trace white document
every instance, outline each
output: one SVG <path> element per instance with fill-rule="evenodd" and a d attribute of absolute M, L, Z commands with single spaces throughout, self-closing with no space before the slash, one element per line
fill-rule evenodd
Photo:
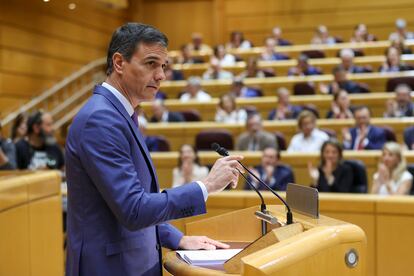
<path fill-rule="evenodd" d="M 222 264 L 240 252 L 243 249 L 219 249 L 217 250 L 180 250 L 176 251 L 179 256 L 185 261 L 189 264 L 194 265 L 211 265 Z"/>

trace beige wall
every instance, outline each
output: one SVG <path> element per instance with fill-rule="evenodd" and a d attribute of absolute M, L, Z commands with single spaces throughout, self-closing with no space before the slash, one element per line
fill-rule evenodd
<path fill-rule="evenodd" d="M 199 0 L 170 0 L 139 0 L 140 4 L 131 8 L 134 20 L 141 20 L 154 25 L 166 32 L 171 41 L 171 49 L 175 49 L 189 40 L 191 32 L 196 31 L 204 33 L 205 41 L 213 44 L 227 42 L 231 30 L 239 30 L 245 33 L 246 38 L 253 41 L 255 45 L 261 45 L 265 37 L 275 25 L 280 25 L 284 30 L 284 36 L 298 44 L 309 43 L 314 29 L 319 24 L 326 24 L 333 34 L 340 36 L 349 41 L 354 26 L 358 23 L 362 22 L 367 24 L 370 31 L 380 39 L 387 39 L 389 33 L 393 30 L 395 19 L 399 17 L 406 18 L 414 30 L 414 21 L 411 16 L 414 11 L 414 2 L 410 0 L 397 0 L 393 1 L 383 0 L 350 1 L 298 0 Z"/>
<path fill-rule="evenodd" d="M 77 6 L 76 10 L 69 10 L 67 6 L 68 1 L 52 1 L 45 3 L 40 0 L 23 0 L 5 1 L 1 0 L 0 5 L 0 70 L 0 117 L 4 116 L 12 108 L 51 86 L 89 62 L 105 55 L 107 44 L 114 29 L 121 24 L 126 21 L 126 11 L 119 11 L 106 8 L 96 1 L 82 0 L 76 1 Z"/>

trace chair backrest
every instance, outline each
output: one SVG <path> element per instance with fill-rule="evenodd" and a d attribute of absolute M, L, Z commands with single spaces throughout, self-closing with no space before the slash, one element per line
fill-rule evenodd
<path fill-rule="evenodd" d="M 411 188 L 410 195 L 414 195 L 414 164 L 409 164 L 407 165 L 407 169 L 413 176 L 413 182 Z"/>
<path fill-rule="evenodd" d="M 163 136 L 156 136 L 158 145 L 158 151 L 161 152 L 166 152 L 170 151 L 170 144 L 168 140 Z"/>
<path fill-rule="evenodd" d="M 396 142 L 397 140 L 396 135 L 392 127 L 386 126 L 382 126 L 382 128 L 383 128 L 385 132 L 386 140 L 388 142 Z"/>
<path fill-rule="evenodd" d="M 365 165 L 362 161 L 358 160 L 344 160 L 345 163 L 352 167 L 353 173 L 353 182 L 351 190 L 351 192 L 356 193 L 367 193 L 368 189 L 368 185 L 366 169 Z"/>
<path fill-rule="evenodd" d="M 201 117 L 200 113 L 196 110 L 187 110 L 183 111 L 180 111 L 180 112 L 183 116 L 186 122 L 196 122 L 201 121 Z"/>
<path fill-rule="evenodd" d="M 315 89 L 313 85 L 307 82 L 303 82 L 301 83 L 296 83 L 293 88 L 294 95 L 314 95 L 315 93 Z"/>
<path fill-rule="evenodd" d="M 196 135 L 195 140 L 195 145 L 196 149 L 200 151 L 205 150 L 211 150 L 211 144 L 213 143 L 217 143 L 221 146 L 229 150 L 233 150 L 234 148 L 233 138 L 231 133 L 229 131 L 225 130 L 215 129 L 211 129 L 213 130 L 202 131 Z"/>
<path fill-rule="evenodd" d="M 408 77 L 401 77 L 393 78 L 388 80 L 386 86 L 386 91 L 390 91 L 388 92 L 394 91 L 396 87 L 400 84 L 406 84 L 410 86 L 412 90 L 413 88 L 414 90 L 414 77 L 412 77 L 406 76 Z"/>
<path fill-rule="evenodd" d="M 414 126 L 410 127 L 409 127 L 404 130 L 404 141 L 408 148 L 410 149 L 414 149 L 412 147 L 414 143 Z"/>
<path fill-rule="evenodd" d="M 285 150 L 287 149 L 287 145 L 285 137 L 283 133 L 279 131 L 275 131 L 274 133 L 277 141 L 279 151 L 280 150 L 281 152 L 281 150 Z"/>
<path fill-rule="evenodd" d="M 325 58 L 325 53 L 323 51 L 317 50 L 304 50 L 306 51 L 302 51 L 302 54 L 307 56 L 307 57 L 311 59 L 318 58 Z"/>

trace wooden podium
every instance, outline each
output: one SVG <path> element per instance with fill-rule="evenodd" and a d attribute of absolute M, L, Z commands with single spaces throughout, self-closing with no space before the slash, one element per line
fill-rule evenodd
<path fill-rule="evenodd" d="M 294 224 L 279 226 L 275 228 L 268 227 L 268 234 L 261 236 L 261 222 L 253 213 L 261 208 L 257 206 L 209 218 L 186 224 L 186 235 L 205 235 L 221 241 L 247 245 L 241 252 L 221 266 L 209 268 L 189 265 L 178 257 L 175 251 L 166 253 L 163 262 L 165 269 L 173 275 L 222 275 L 226 274 L 237 275 L 360 275 L 366 275 L 366 237 L 362 229 L 355 225 L 324 216 L 315 219 L 294 212 Z M 271 205 L 267 209 L 283 224 L 287 218 L 284 206 Z"/>

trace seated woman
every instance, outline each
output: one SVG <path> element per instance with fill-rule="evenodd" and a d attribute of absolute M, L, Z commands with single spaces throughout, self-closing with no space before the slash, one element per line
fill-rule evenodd
<path fill-rule="evenodd" d="M 403 71 L 412 70 L 413 67 L 403 63 L 401 60 L 401 54 L 399 49 L 395 47 L 389 47 L 386 52 L 386 62 L 380 67 L 379 71 L 382 72 L 398 72 Z"/>
<path fill-rule="evenodd" d="M 329 119 L 343 119 L 352 118 L 354 117 L 352 111 L 348 94 L 348 92 L 344 90 L 340 90 L 338 93 L 334 94 L 331 110 L 328 112 L 326 117 Z"/>
<path fill-rule="evenodd" d="M 187 144 L 183 144 L 180 149 L 178 163 L 178 167 L 173 169 L 173 187 L 177 187 L 191 182 L 205 178 L 208 174 L 209 171 L 207 167 L 203 166 L 200 166 L 199 159 L 196 149 L 192 146 Z"/>
<path fill-rule="evenodd" d="M 353 184 L 353 170 L 351 166 L 343 162 L 342 155 L 343 149 L 341 144 L 336 139 L 331 139 L 324 142 L 321 149 L 320 164 L 318 168 L 314 168 L 310 162 L 308 165 L 309 174 L 312 180 L 312 186 L 316 188 L 321 192 L 343 192 L 345 193 L 350 192 Z"/>
<path fill-rule="evenodd" d="M 238 31 L 232 31 L 230 35 L 230 40 L 228 44 L 227 42 L 226 48 L 229 49 L 249 49 L 252 47 L 252 43 L 244 38 L 244 34 L 242 32 Z"/>
<path fill-rule="evenodd" d="M 354 28 L 354 31 L 352 36 L 350 40 L 350 42 L 368 42 L 375 41 L 377 40 L 375 36 L 374 35 L 369 33 L 365 24 L 359 23 L 361 24 L 357 24 Z"/>
<path fill-rule="evenodd" d="M 231 66 L 235 65 L 236 61 L 236 58 L 232 54 L 226 53 L 226 50 L 224 46 L 222 45 L 218 45 L 214 47 L 213 51 L 214 55 L 212 58 L 212 59 L 216 59 L 220 66 Z"/>
<path fill-rule="evenodd" d="M 410 192 L 413 180 L 413 176 L 407 171 L 406 161 L 402 154 L 402 147 L 397 143 L 393 142 L 389 142 L 384 145 L 382 152 L 382 156 L 381 161 L 378 167 L 378 171 L 374 174 L 373 179 L 373 185 L 371 193 L 375 194 L 388 195 L 408 195 Z"/>
<path fill-rule="evenodd" d="M 215 121 L 217 122 L 226 123 L 245 123 L 247 118 L 247 112 L 243 109 L 238 109 L 236 105 L 235 97 L 229 94 L 225 94 L 220 97 L 220 99 L 215 117 Z"/>
<path fill-rule="evenodd" d="M 256 57 L 249 57 L 247 62 L 246 65 L 246 69 L 242 72 L 240 73 L 238 77 L 243 79 L 246 78 L 262 78 L 266 77 L 266 72 L 258 67 L 258 62 Z M 270 74 L 274 71 L 269 71 L 269 75 Z M 272 69 L 267 69 L 270 70 Z"/>

